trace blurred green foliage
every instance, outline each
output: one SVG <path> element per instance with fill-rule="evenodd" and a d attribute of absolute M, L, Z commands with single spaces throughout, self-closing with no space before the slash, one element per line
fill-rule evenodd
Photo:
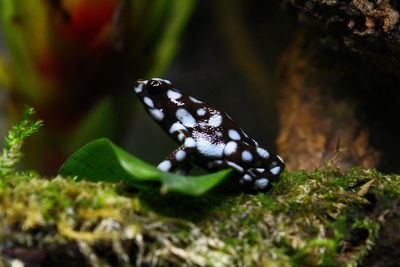
<path fill-rule="evenodd" d="M 6 47 L 7 60 L 0 60 L 0 79 L 10 92 L 7 107 L 8 117 L 12 122 L 21 117 L 20 111 L 24 105 L 31 105 L 46 123 L 45 127 L 27 148 L 27 158 L 31 166 L 45 172 L 54 171 L 68 154 L 94 138 L 105 136 L 116 139 L 126 131 L 132 111 L 133 98 L 129 89 L 137 78 L 161 75 L 176 52 L 180 35 L 195 4 L 196 0 L 178 0 L 174 1 L 162 0 L 151 1 L 141 0 L 44 0 L 34 1 L 12 0 L 0 0 L 0 24 Z M 44 152 L 41 164 L 35 155 L 39 150 Z"/>

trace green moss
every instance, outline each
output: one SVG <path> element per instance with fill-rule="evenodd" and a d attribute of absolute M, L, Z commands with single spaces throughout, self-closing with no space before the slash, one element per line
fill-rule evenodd
<path fill-rule="evenodd" d="M 24 113 L 21 121 L 13 126 L 12 127 L 9 132 L 5 139 L 3 147 L 3 152 L 0 158 L 0 174 L 4 176 L 14 171 L 16 165 L 19 161 L 22 155 L 21 150 L 22 145 L 25 139 L 37 131 L 42 126 L 43 122 L 40 120 L 32 122 L 30 117 L 34 114 L 34 110 L 31 108 L 27 108 Z"/>
<path fill-rule="evenodd" d="M 275 185 L 270 195 L 261 194 L 254 196 L 246 196 L 244 201 L 235 206 L 225 207 L 225 218 L 221 218 L 219 223 L 225 225 L 208 232 L 218 232 L 217 237 L 229 240 L 229 244 L 242 254 L 237 258 L 242 260 L 240 264 L 249 265 L 257 265 L 266 259 L 270 262 L 277 258 L 285 260 L 276 264 L 319 265 L 355 264 L 372 246 L 381 224 L 376 219 L 377 214 L 373 210 L 378 204 L 370 203 L 365 196 L 357 195 L 362 185 L 371 178 L 376 179 L 375 185 L 371 185 L 370 191 L 380 187 L 385 188 L 390 184 L 392 190 L 398 199 L 400 189 L 399 176 L 385 176 L 378 173 L 355 168 L 346 173 L 342 173 L 337 170 L 315 171 L 309 174 L 305 172 L 295 173 L 285 173 L 280 182 Z M 393 203 L 394 199 L 389 197 L 388 203 Z M 262 254 L 258 254 L 253 251 L 254 247 Z M 253 252 L 253 257 L 249 259 L 248 254 Z M 209 227 L 213 227 L 214 221 L 209 223 Z M 380 196 L 388 193 L 380 191 Z M 379 203 L 384 201 L 379 199 Z"/>
<path fill-rule="evenodd" d="M 43 231 L 43 236 L 35 246 L 45 247 L 72 242 L 88 244 L 89 251 L 79 248 L 80 252 L 90 258 L 92 253 L 100 259 L 103 255 L 96 255 L 100 243 L 109 244 L 112 253 L 128 255 L 131 263 L 136 260 L 160 263 L 198 265 L 219 264 L 224 267 L 233 264 L 249 266 L 260 266 L 273 263 L 277 266 L 304 265 L 355 265 L 372 248 L 382 223 L 378 218 L 386 213 L 400 192 L 399 176 L 389 176 L 355 168 L 345 173 L 334 170 L 293 173 L 286 172 L 269 194 L 245 195 L 235 195 L 211 194 L 202 199 L 173 196 L 162 196 L 150 191 L 152 198 L 144 192 L 131 193 L 127 194 L 125 185 L 76 181 L 59 177 L 49 179 L 19 174 L 9 175 L 2 178 L 0 209 L 7 211 L 0 221 L 2 225 L 1 237 L 16 246 L 29 246 L 33 231 Z M 357 195 L 363 185 L 372 177 L 375 181 L 363 196 Z M 375 203 L 368 202 L 367 194 L 375 195 Z M 120 242 L 120 251 L 113 247 L 110 243 Z M 112 262 L 113 258 L 108 254 L 102 261 Z M 141 248 L 129 254 L 132 245 Z M 185 217 L 183 207 L 189 209 Z"/>

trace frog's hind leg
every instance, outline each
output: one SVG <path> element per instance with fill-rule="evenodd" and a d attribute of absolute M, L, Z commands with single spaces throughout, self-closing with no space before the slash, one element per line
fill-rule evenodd
<path fill-rule="evenodd" d="M 192 151 L 193 150 L 191 147 L 187 147 L 183 145 L 179 147 L 164 159 L 157 167 L 159 169 L 163 171 L 173 171 L 177 170 L 180 174 L 187 174 L 192 168 L 193 167 L 191 163 L 187 160 L 188 156 Z"/>
<path fill-rule="evenodd" d="M 253 146 L 241 141 L 231 141 L 226 144 L 223 152 L 223 156 L 227 164 L 236 170 L 243 173 L 246 169 L 253 168 L 256 170 L 264 172 L 268 172 L 272 176 L 278 176 L 284 167 L 284 163 L 282 159 L 278 156 L 270 153 L 265 149 L 260 147 Z"/>
<path fill-rule="evenodd" d="M 269 183 L 277 179 L 284 167 L 283 161 L 279 156 L 271 154 L 263 148 L 250 145 L 244 142 L 238 141 L 229 141 L 224 149 L 224 160 L 226 164 L 242 174 L 242 176 L 239 181 L 242 184 L 248 184 L 257 190 L 263 190 L 267 187 Z"/>
<path fill-rule="evenodd" d="M 273 181 L 273 177 L 270 176 L 269 171 L 265 170 L 266 169 L 259 168 L 255 169 L 251 168 L 246 171 L 239 181 L 240 184 L 255 190 L 257 191 L 261 191 L 266 190 L 271 182 Z"/>
<path fill-rule="evenodd" d="M 229 167 L 234 168 L 236 172 L 240 173 L 240 177 L 237 183 L 245 190 L 251 190 L 262 191 L 267 190 L 268 186 L 273 178 L 270 176 L 269 171 L 263 168 L 250 168 L 246 169 L 238 164 L 234 162 L 227 159 L 222 160 L 215 160 L 208 163 L 207 167 L 212 170 L 220 169 L 225 167 Z"/>

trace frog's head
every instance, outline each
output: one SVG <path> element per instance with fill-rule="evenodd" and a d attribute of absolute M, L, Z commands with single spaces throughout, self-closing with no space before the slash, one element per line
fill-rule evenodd
<path fill-rule="evenodd" d="M 158 78 L 152 78 L 154 79 L 146 80 L 137 80 L 134 90 L 138 97 L 142 100 L 146 97 L 151 99 L 154 100 L 162 98 L 167 97 L 167 94 L 168 90 L 172 88 L 172 85 L 170 81 Z"/>
<path fill-rule="evenodd" d="M 183 98 L 181 93 L 173 87 L 170 81 L 158 78 L 154 78 L 149 80 L 138 80 L 134 88 L 136 94 L 147 110 L 154 119 L 158 121 L 162 121 L 165 115 L 164 112 L 167 112 L 185 104 L 181 101 Z"/>

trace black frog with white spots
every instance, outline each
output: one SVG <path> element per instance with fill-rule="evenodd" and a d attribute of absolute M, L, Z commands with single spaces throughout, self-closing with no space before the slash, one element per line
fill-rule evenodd
<path fill-rule="evenodd" d="M 149 114 L 180 146 L 157 166 L 161 171 L 181 171 L 188 172 L 194 164 L 211 171 L 227 168 L 232 168 L 239 173 L 238 183 L 244 188 L 265 191 L 271 181 L 275 181 L 285 166 L 282 158 L 269 152 L 260 146 L 255 140 L 250 137 L 224 112 L 213 106 L 181 93 L 173 87 L 170 81 L 157 78 L 149 80 L 138 80 L 134 90 L 140 100 Z"/>

